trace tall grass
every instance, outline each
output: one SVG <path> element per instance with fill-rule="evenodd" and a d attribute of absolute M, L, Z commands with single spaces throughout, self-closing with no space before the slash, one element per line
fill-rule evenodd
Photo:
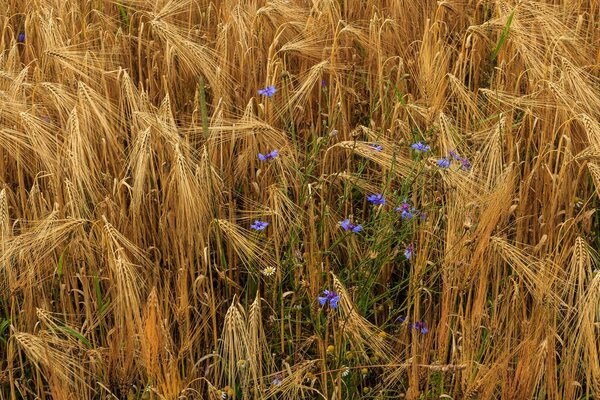
<path fill-rule="evenodd" d="M 360 398 L 577 399 L 600 397 L 600 276 L 598 270 L 600 171 L 600 3 L 593 0 L 388 1 L 326 0 L 28 1 L 0 0 L 0 399 L 356 399 Z M 372 206 L 367 197 L 382 193 L 386 204 Z M 345 231 L 340 221 L 362 226 L 360 232 Z M 262 162 L 257 155 L 279 150 L 275 158 Z M 431 147 L 426 153 L 411 148 L 417 141 Z M 277 89 L 272 97 L 257 93 L 270 85 Z M 325 289 L 333 293 L 323 306 L 318 302 Z M 270 224 L 263 230 L 252 229 L 256 219 Z M 453 163 L 447 169 L 436 162 L 445 157 Z"/>

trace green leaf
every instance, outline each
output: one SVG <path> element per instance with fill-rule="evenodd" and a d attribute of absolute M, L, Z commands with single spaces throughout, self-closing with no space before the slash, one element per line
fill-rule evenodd
<path fill-rule="evenodd" d="M 129 27 L 130 22 L 128 17 L 127 12 L 125 8 L 122 4 L 119 3 L 118 6 L 120 15 L 122 19 L 125 26 L 128 27 Z"/>
<path fill-rule="evenodd" d="M 58 277 L 62 277 L 63 269 L 64 257 L 64 253 L 60 255 L 57 268 L 57 274 L 60 276 Z"/>
<path fill-rule="evenodd" d="M 492 61 L 495 60 L 499 52 L 501 47 L 505 41 L 508 35 L 510 27 L 511 26 L 515 10 L 513 10 L 509 16 L 505 25 L 502 33 L 496 47 L 492 53 Z"/>
<path fill-rule="evenodd" d="M 3 341 L 1 342 L 6 343 L 6 340 L 1 336 L 3 335 L 5 330 L 10 326 L 10 319 L 4 319 L 0 324 L 0 341 Z"/>
<path fill-rule="evenodd" d="M 66 326 L 61 326 L 58 328 L 73 336 L 79 340 L 86 345 L 86 347 L 90 348 L 91 349 L 92 347 L 89 341 L 83 335 L 71 328 Z"/>
<path fill-rule="evenodd" d="M 4 319 L 0 324 L 0 335 L 2 335 L 6 329 L 10 326 L 10 319 Z"/>
<path fill-rule="evenodd" d="M 404 106 L 406 106 L 406 101 L 404 97 L 396 85 L 395 87 L 394 85 L 395 93 L 400 103 Z"/>
<path fill-rule="evenodd" d="M 101 317 L 104 313 L 105 309 L 105 305 L 102 299 L 101 289 L 100 285 L 100 281 L 98 277 L 94 277 L 95 288 L 97 300 L 100 315 Z"/>

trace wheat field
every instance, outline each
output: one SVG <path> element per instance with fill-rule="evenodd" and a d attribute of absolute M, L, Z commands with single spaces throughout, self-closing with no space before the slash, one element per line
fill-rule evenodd
<path fill-rule="evenodd" d="M 0 400 L 33 399 L 458 399 L 600 399 L 600 217 L 595 212 L 600 200 L 600 1 L 594 0 L 37 0 L 0 0 Z"/>

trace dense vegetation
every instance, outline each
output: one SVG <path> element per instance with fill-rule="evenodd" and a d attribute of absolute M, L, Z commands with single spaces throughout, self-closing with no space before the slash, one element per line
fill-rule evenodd
<path fill-rule="evenodd" d="M 597 257 L 599 221 L 595 213 L 600 189 L 600 2 L 593 0 L 155 0 L 50 0 L 0 1 L 0 399 L 495 399 L 587 399 L 600 396 L 600 277 Z"/>

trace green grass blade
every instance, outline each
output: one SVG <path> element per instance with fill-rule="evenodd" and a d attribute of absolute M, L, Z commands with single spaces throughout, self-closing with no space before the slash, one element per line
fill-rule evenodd
<path fill-rule="evenodd" d="M 58 277 L 62 277 L 64 260 L 64 254 L 61 254 L 60 258 L 59 256 L 59 259 L 57 267 L 57 274 L 60 276 Z"/>
<path fill-rule="evenodd" d="M 129 28 L 130 22 L 127 12 L 125 8 L 122 4 L 118 3 L 119 12 L 123 22 L 126 27 Z"/>
<path fill-rule="evenodd" d="M 514 9 L 509 16 L 505 25 L 503 29 L 502 33 L 495 49 L 493 50 L 492 55 L 492 61 L 495 60 L 500 50 L 508 35 L 513 19 L 515 11 Z"/>
<path fill-rule="evenodd" d="M 207 140 L 209 136 L 209 128 L 207 108 L 206 100 L 205 85 L 204 79 L 200 77 L 199 88 L 201 114 L 203 131 L 205 139 Z"/>
<path fill-rule="evenodd" d="M 87 347 L 91 349 L 92 347 L 90 342 L 83 335 L 71 328 L 66 326 L 61 326 L 58 328 L 67 333 L 81 341 Z"/>

